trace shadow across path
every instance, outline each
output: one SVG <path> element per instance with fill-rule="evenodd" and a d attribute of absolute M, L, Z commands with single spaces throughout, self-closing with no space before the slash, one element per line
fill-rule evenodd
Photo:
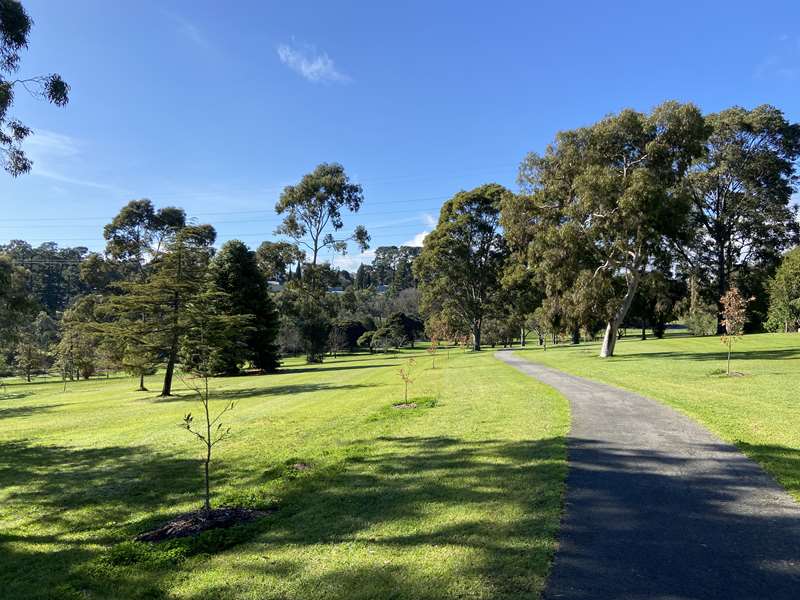
<path fill-rule="evenodd" d="M 567 440 L 569 465 L 564 517 L 560 541 L 545 597 L 551 599 L 591 600 L 616 599 L 723 600 L 757 599 L 786 600 L 800 598 L 800 507 L 767 473 L 733 446 L 720 441 L 701 426 L 668 407 L 636 394 L 562 373 L 503 352 L 497 357 L 560 391 L 571 403 L 573 428 Z"/>

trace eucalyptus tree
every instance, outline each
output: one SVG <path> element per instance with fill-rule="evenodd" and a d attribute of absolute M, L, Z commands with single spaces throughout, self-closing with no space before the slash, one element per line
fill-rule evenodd
<path fill-rule="evenodd" d="M 735 281 L 754 265 L 771 273 L 779 262 L 782 252 L 798 242 L 797 211 L 791 200 L 797 181 L 793 166 L 800 155 L 800 125 L 788 122 L 780 110 L 767 104 L 751 110 L 734 107 L 706 117 L 710 131 L 703 154 L 694 161 L 686 179 L 692 199 L 690 218 L 694 236 L 690 244 L 676 246 L 692 272 L 715 286 L 709 295 L 719 301 L 733 283 L 742 285 L 745 281 Z"/>
<path fill-rule="evenodd" d="M 558 134 L 543 156 L 529 155 L 521 166 L 520 179 L 530 196 L 539 227 L 539 248 L 549 248 L 542 253 L 551 255 L 547 265 L 557 277 L 565 272 L 569 281 L 582 282 L 590 297 L 595 289 L 613 288 L 614 293 L 602 300 L 606 329 L 600 356 L 613 356 L 618 333 L 633 300 L 641 280 L 656 257 L 668 251 L 671 242 L 684 235 L 689 208 L 684 176 L 693 160 L 701 155 L 707 134 L 704 119 L 694 105 L 668 102 L 657 107 L 649 114 L 628 110 L 609 116 L 590 126 Z"/>
<path fill-rule="evenodd" d="M 429 317 L 441 313 L 456 316 L 461 326 L 471 331 L 474 350 L 481 350 L 481 329 L 484 318 L 496 307 L 502 296 L 501 279 L 508 251 L 500 226 L 500 208 L 503 201 L 511 192 L 497 184 L 487 184 L 469 191 L 461 191 L 443 205 L 436 228 L 426 238 L 422 250 L 414 263 L 414 274 L 418 281 L 421 294 L 421 310 Z"/>
<path fill-rule="evenodd" d="M 187 226 L 185 213 L 181 208 L 167 207 L 157 210 L 150 199 L 140 199 L 131 201 L 123 207 L 110 223 L 105 226 L 103 234 L 106 241 L 106 253 L 114 259 L 131 267 L 134 276 L 141 278 L 147 262 L 157 257 L 181 229 Z"/>
<path fill-rule="evenodd" d="M 8 114 L 14 103 L 15 94 L 20 88 L 35 97 L 41 98 L 61 108 L 67 104 L 70 87 L 59 74 L 49 74 L 27 77 L 17 77 L 21 61 L 20 52 L 27 48 L 33 21 L 22 5 L 18 0 L 0 0 L 0 162 L 5 170 L 14 177 L 30 171 L 32 164 L 20 145 L 33 132 L 30 128 Z"/>
<path fill-rule="evenodd" d="M 299 291 L 298 303 L 293 307 L 294 326 L 302 337 L 308 362 L 322 362 L 331 326 L 329 302 L 326 298 L 326 283 L 331 273 L 327 265 L 318 264 L 320 253 L 326 249 L 346 254 L 349 241 L 354 241 L 362 251 L 368 248 L 369 236 L 365 228 L 359 224 L 349 236 L 340 233 L 344 227 L 343 211 L 358 212 L 364 201 L 361 186 L 351 182 L 341 165 L 334 163 L 322 163 L 312 172 L 305 175 L 297 185 L 285 187 L 275 207 L 277 213 L 284 218 L 275 233 L 292 238 L 298 246 L 307 250 L 311 262 L 303 266 L 301 278 L 295 278 L 292 283 Z"/>
<path fill-rule="evenodd" d="M 255 257 L 260 270 L 269 281 L 275 281 L 279 283 L 284 283 L 291 278 L 293 268 L 305 260 L 305 253 L 298 248 L 296 244 L 283 241 L 263 241 L 255 252 Z"/>
<path fill-rule="evenodd" d="M 322 163 L 314 171 L 305 175 L 297 185 L 287 186 L 282 193 L 275 207 L 277 214 L 285 216 L 276 233 L 282 235 L 287 235 L 309 251 L 312 267 L 316 267 L 320 252 L 327 248 L 340 253 L 346 253 L 348 241 L 354 241 L 362 251 L 368 248 L 369 236 L 365 228 L 359 224 L 350 235 L 342 236 L 338 234 L 344 227 L 342 211 L 358 212 L 364 201 L 362 187 L 358 184 L 352 183 L 341 165 L 336 163 Z"/>

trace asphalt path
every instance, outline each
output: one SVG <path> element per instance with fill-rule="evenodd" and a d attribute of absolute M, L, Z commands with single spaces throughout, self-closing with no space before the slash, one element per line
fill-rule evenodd
<path fill-rule="evenodd" d="M 757 464 L 689 418 L 661 403 L 627 391 L 581 378 L 530 362 L 507 351 L 495 354 L 501 360 L 561 392 L 570 402 L 572 423 L 567 442 L 569 464 L 564 511 L 558 549 L 544 597 L 549 600 L 655 599 L 660 600 L 800 600 L 800 506 Z"/>

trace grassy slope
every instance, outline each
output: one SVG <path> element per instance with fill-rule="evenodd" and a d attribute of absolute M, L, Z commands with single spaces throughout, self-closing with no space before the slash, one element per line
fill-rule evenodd
<path fill-rule="evenodd" d="M 541 591 L 554 547 L 565 471 L 563 436 L 569 423 L 564 398 L 493 359 L 491 353 L 465 354 L 456 351 L 434 371 L 427 357 L 420 357 L 411 396 L 434 396 L 435 407 L 399 411 L 388 406 L 401 399 L 400 358 L 359 356 L 336 358 L 312 368 L 291 360 L 284 374 L 215 380 L 218 399 L 239 399 L 238 407 L 227 419 L 236 435 L 219 449 L 214 475 L 218 498 L 240 493 L 274 497 L 281 509 L 246 531 L 248 539 L 226 550 L 163 565 L 110 566 L 102 560 L 109 548 L 167 517 L 199 506 L 201 447 L 177 425 L 198 404 L 187 395 L 165 401 L 134 391 L 131 379 L 77 383 L 65 394 L 58 384 L 14 384 L 0 404 L 0 583 L 4 598 L 321 598 L 533 598 Z M 286 466 L 302 460 L 314 467 L 299 474 Z"/>
<path fill-rule="evenodd" d="M 695 418 L 724 439 L 735 443 L 747 454 L 759 462 L 779 480 L 796 498 L 800 501 L 800 403 L 797 398 L 800 387 L 800 334 L 762 334 L 745 336 L 735 344 L 731 368 L 744 376 L 730 377 L 718 374 L 725 369 L 725 349 L 718 338 L 671 337 L 662 340 L 650 339 L 643 341 L 629 338 L 619 342 L 615 358 L 597 359 L 598 344 L 550 347 L 545 353 L 539 348 L 531 348 L 521 353 L 526 358 L 555 367 L 573 374 L 620 386 L 664 402 Z"/>

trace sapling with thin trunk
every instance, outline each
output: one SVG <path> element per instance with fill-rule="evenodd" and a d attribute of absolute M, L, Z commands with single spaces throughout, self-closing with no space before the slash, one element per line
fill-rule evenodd
<path fill-rule="evenodd" d="M 404 383 L 404 402 L 407 403 L 408 401 L 408 389 L 409 385 L 413 382 L 412 374 L 413 368 L 416 364 L 415 358 L 411 357 L 407 361 L 405 366 L 400 368 L 398 371 L 399 374 Z"/>
<path fill-rule="evenodd" d="M 208 380 L 216 373 L 222 355 L 232 344 L 246 336 L 249 330 L 247 325 L 251 320 L 249 315 L 226 315 L 227 294 L 214 290 L 202 293 L 186 304 L 187 324 L 186 334 L 181 345 L 182 368 L 188 377 L 180 376 L 185 385 L 198 395 L 201 405 L 201 416 L 197 424 L 191 412 L 185 415 L 181 427 L 195 436 L 204 445 L 204 511 L 211 511 L 211 492 L 210 469 L 214 448 L 231 435 L 231 429 L 223 424 L 222 417 L 235 408 L 235 402 L 229 402 L 213 416 Z"/>
<path fill-rule="evenodd" d="M 731 376 L 731 356 L 733 343 L 743 335 L 743 331 L 746 320 L 746 310 L 748 303 L 755 298 L 746 299 L 741 296 L 738 289 L 734 287 L 729 290 L 720 300 L 723 308 L 722 313 L 722 325 L 724 329 L 724 333 L 720 340 L 727 346 L 727 375 Z"/>
<path fill-rule="evenodd" d="M 426 350 L 431 357 L 432 361 L 432 369 L 436 369 L 436 362 L 435 364 L 436 353 L 438 349 L 439 342 L 438 338 L 434 336 L 435 337 L 431 337 L 430 345 Z"/>

